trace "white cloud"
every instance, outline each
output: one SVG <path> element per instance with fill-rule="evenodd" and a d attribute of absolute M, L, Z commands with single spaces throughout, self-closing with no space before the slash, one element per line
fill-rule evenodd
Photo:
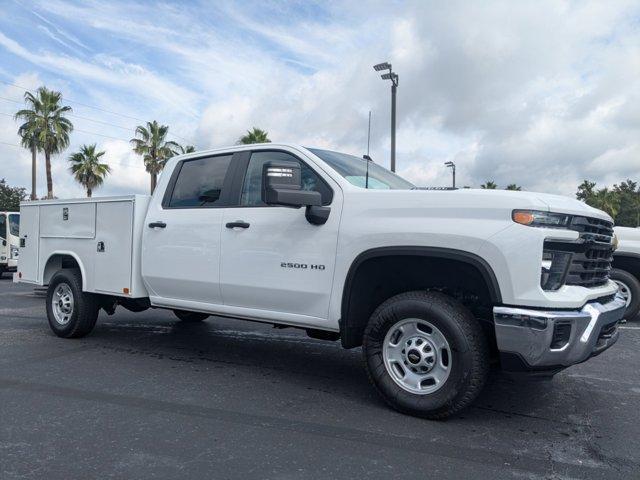
<path fill-rule="evenodd" d="M 373 111 L 371 155 L 378 164 L 389 165 L 389 82 L 383 82 L 370 66 L 388 59 L 400 75 L 398 95 L 398 170 L 418 184 L 449 185 L 450 173 L 442 164 L 450 159 L 457 163 L 458 185 L 478 185 L 491 178 L 501 185 L 514 182 L 527 188 L 571 195 L 584 177 L 609 184 L 640 176 L 640 82 L 640 8 L 636 2 L 469 2 L 247 3 L 220 2 L 184 8 L 165 3 L 153 7 L 125 2 L 98 2 L 91 0 L 74 3 L 46 0 L 32 7 L 58 39 L 83 51 L 75 56 L 60 53 L 52 42 L 27 47 L 27 40 L 9 34 L 0 27 L 0 58 L 19 57 L 29 66 L 18 71 L 37 71 L 42 78 L 63 88 L 67 97 L 139 118 L 157 118 L 182 137 L 195 140 L 199 148 L 233 144 L 244 131 L 256 125 L 269 131 L 271 139 L 339 149 L 356 154 L 365 153 L 367 113 Z M 148 178 L 126 142 L 134 133 L 77 120 L 76 128 L 122 139 L 100 142 L 111 161 L 130 165 L 110 178 L 101 193 L 147 190 Z M 127 126 L 141 122 L 73 106 L 77 114 Z M 90 134 L 74 133 L 74 145 L 97 141 Z"/>

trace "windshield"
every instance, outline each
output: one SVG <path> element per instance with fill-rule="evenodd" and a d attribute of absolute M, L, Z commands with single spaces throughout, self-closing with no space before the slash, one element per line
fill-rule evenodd
<path fill-rule="evenodd" d="M 367 163 L 369 164 L 368 179 L 368 189 L 382 189 L 407 190 L 415 188 L 414 185 L 395 174 L 371 161 L 367 162 L 365 159 L 350 155 L 331 151 L 316 149 L 307 149 L 327 163 L 348 181 L 352 184 L 365 189 L 367 185 L 366 173 L 367 169 Z"/>
<path fill-rule="evenodd" d="M 9 230 L 11 235 L 15 236 L 19 236 L 19 225 L 20 215 L 18 214 L 10 214 L 8 215 L 9 219 Z"/>

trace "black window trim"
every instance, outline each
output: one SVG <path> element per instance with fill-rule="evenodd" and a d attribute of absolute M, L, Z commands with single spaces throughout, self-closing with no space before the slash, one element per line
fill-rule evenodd
<path fill-rule="evenodd" d="M 229 202 L 232 200 L 232 187 L 239 161 L 236 157 L 243 152 L 229 152 L 212 155 L 204 155 L 185 159 L 178 162 L 173 171 L 170 179 L 165 190 L 161 204 L 162 209 L 166 210 L 183 209 L 196 209 L 219 208 L 225 208 L 229 206 Z M 187 162 L 206 159 L 212 159 L 218 157 L 226 157 L 231 155 L 231 159 L 223 181 L 220 198 L 217 203 L 212 205 L 192 206 L 171 206 L 170 203 L 175 187 L 178 178 L 183 165 Z"/>
<path fill-rule="evenodd" d="M 237 166 L 234 172 L 233 184 L 231 188 L 232 192 L 230 196 L 232 201 L 230 205 L 227 205 L 227 208 L 292 208 L 290 207 L 275 205 L 241 205 L 241 197 L 245 178 L 251 156 L 255 153 L 271 152 L 284 153 L 290 155 L 312 170 L 326 186 L 330 192 L 330 202 L 323 206 L 332 206 L 335 195 L 334 189 L 331 186 L 318 172 L 318 168 L 312 166 L 298 155 L 288 150 L 277 148 L 260 148 L 258 149 L 252 149 L 244 150 L 237 153 L 246 153 L 243 157 L 238 159 Z"/>

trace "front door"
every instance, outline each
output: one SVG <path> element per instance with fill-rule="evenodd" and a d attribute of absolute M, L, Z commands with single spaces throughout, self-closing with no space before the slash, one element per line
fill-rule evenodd
<path fill-rule="evenodd" d="M 7 218 L 4 213 L 0 213 L 0 268 L 5 267 L 8 262 L 10 248 L 8 239 L 7 230 Z"/>
<path fill-rule="evenodd" d="M 255 151 L 244 159 L 244 175 L 238 175 L 244 180 L 238 185 L 241 190 L 236 206 L 225 208 L 221 238 L 222 249 L 221 266 L 221 283 L 224 306 L 241 307 L 248 310 L 238 314 L 265 318 L 273 317 L 269 313 L 291 315 L 277 318 L 282 320 L 295 319 L 292 323 L 305 323 L 305 317 L 327 319 L 335 262 L 338 231 L 342 202 L 342 192 L 338 185 L 320 170 L 315 170 L 309 159 L 305 161 L 288 151 Z M 305 219 L 305 208 L 293 208 L 278 206 L 266 206 L 262 200 L 262 171 L 264 163 L 270 161 L 297 161 L 301 163 L 303 189 L 320 191 L 324 205 L 330 205 L 332 210 L 325 225 L 313 225 Z"/>
<path fill-rule="evenodd" d="M 220 235 L 225 203 L 225 181 L 228 177 L 233 155 L 228 154 L 184 160 L 177 164 L 170 179 L 161 181 L 158 186 L 163 195 L 154 195 L 149 207 L 145 223 L 143 238 L 142 269 L 143 276 L 153 302 L 165 306 L 186 306 L 184 302 L 203 304 L 221 304 L 221 297 L 219 281 L 220 249 Z"/>

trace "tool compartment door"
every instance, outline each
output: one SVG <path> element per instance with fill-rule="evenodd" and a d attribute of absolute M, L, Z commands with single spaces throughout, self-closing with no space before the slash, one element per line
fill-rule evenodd
<path fill-rule="evenodd" d="M 40 206 L 40 238 L 87 239 L 92 239 L 95 235 L 95 224 L 96 206 L 95 202 L 72 203 L 63 203 L 45 204 Z"/>
<path fill-rule="evenodd" d="M 95 261 L 94 288 L 96 292 L 112 293 L 122 295 L 126 295 L 131 288 L 133 213 L 133 201 L 119 201 L 117 202 L 99 202 L 96 206 L 96 233 L 94 249 L 95 253 Z"/>
<path fill-rule="evenodd" d="M 39 267 L 39 217 L 40 207 L 36 205 L 34 206 L 22 206 L 20 212 L 21 212 L 20 225 L 20 244 L 18 262 L 18 270 L 21 280 L 29 282 L 34 282 L 38 281 Z"/>

